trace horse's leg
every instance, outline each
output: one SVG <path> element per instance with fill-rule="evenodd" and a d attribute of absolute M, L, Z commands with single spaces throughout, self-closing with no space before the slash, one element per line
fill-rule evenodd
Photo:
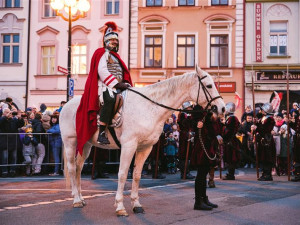
<path fill-rule="evenodd" d="M 131 197 L 131 201 L 134 213 L 144 213 L 144 208 L 143 210 L 142 206 L 139 201 L 138 191 L 139 187 L 139 181 L 140 183 L 142 169 L 145 162 L 151 151 L 152 147 L 151 145 L 150 147 L 143 149 L 141 150 L 143 151 L 137 151 L 135 159 L 134 169 L 133 176 L 132 186 Z"/>
<path fill-rule="evenodd" d="M 133 156 L 136 151 L 137 144 L 135 142 L 131 141 L 126 143 L 122 145 L 120 160 L 120 163 L 118 175 L 118 187 L 115 200 L 116 212 L 117 216 L 128 216 L 128 214 L 125 209 L 123 202 L 124 198 L 123 194 L 124 188 L 128 173 L 128 170 L 132 160 Z"/>
<path fill-rule="evenodd" d="M 78 188 L 77 186 L 75 176 L 76 178 L 76 163 L 75 159 L 76 151 L 76 138 L 69 138 L 66 140 L 64 140 L 64 150 L 66 155 L 67 163 L 68 170 L 71 183 L 72 191 L 72 195 L 74 196 L 73 207 L 82 207 L 81 198 L 80 200 Z"/>
<path fill-rule="evenodd" d="M 84 145 L 82 157 L 79 153 L 77 156 L 76 163 L 76 180 L 77 188 L 79 193 L 79 197 L 83 206 L 87 205 L 83 198 L 81 192 L 81 174 L 85 160 L 87 159 L 90 153 L 91 147 L 91 145 L 87 143 Z"/>

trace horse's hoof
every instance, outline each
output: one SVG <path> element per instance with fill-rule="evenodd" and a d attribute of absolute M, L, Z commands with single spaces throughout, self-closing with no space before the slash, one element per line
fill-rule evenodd
<path fill-rule="evenodd" d="M 128 214 L 125 209 L 121 209 L 121 210 L 116 211 L 117 216 L 119 217 L 123 216 L 124 217 L 128 217 Z"/>
<path fill-rule="evenodd" d="M 145 213 L 145 210 L 141 207 L 134 207 L 133 210 L 134 213 L 137 214 L 141 214 Z"/>
<path fill-rule="evenodd" d="M 78 203 L 73 203 L 73 208 L 83 208 L 83 206 L 84 206 L 82 202 L 76 202 Z"/>
<path fill-rule="evenodd" d="M 88 205 L 87 204 L 85 200 L 82 200 L 82 205 L 84 206 Z"/>

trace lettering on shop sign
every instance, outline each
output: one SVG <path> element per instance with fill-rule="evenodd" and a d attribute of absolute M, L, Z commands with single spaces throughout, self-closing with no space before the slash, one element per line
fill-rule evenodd
<path fill-rule="evenodd" d="M 220 89 L 220 93 L 235 93 L 236 91 L 236 82 L 220 82 Z M 218 91 L 218 85 L 219 83 L 217 82 L 215 82 L 215 84 Z"/>
<path fill-rule="evenodd" d="M 263 71 L 261 72 L 256 72 L 256 80 L 259 81 L 276 81 L 276 80 L 280 81 L 285 80 L 287 79 L 286 72 L 287 71 Z M 299 81 L 300 79 L 300 71 L 291 71 L 293 72 L 289 72 L 289 79 L 291 80 L 295 80 Z"/>
<path fill-rule="evenodd" d="M 255 6 L 255 44 L 256 42 L 255 46 L 256 62 L 262 62 L 262 31 L 261 33 L 262 26 L 261 28 L 262 22 L 262 4 L 260 3 L 256 3 Z"/>

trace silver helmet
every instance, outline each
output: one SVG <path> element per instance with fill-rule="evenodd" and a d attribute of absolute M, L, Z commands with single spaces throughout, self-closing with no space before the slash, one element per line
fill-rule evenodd
<path fill-rule="evenodd" d="M 262 107 L 261 105 L 261 110 L 265 112 L 267 114 L 272 114 L 273 110 L 273 106 L 269 103 L 265 103 Z"/>
<path fill-rule="evenodd" d="M 225 106 L 225 113 L 228 114 L 236 112 L 235 111 L 235 107 L 236 107 L 234 103 L 232 102 L 228 102 Z"/>
<path fill-rule="evenodd" d="M 184 102 L 182 105 L 182 109 L 185 109 L 189 107 L 193 107 L 192 106 L 191 102 L 187 101 L 188 102 Z"/>

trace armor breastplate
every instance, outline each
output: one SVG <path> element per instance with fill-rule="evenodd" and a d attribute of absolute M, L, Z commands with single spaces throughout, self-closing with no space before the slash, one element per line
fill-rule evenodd
<path fill-rule="evenodd" d="M 117 58 L 110 54 L 108 58 L 107 67 L 109 72 L 116 78 L 118 82 L 122 82 L 123 80 L 123 70 Z"/>

